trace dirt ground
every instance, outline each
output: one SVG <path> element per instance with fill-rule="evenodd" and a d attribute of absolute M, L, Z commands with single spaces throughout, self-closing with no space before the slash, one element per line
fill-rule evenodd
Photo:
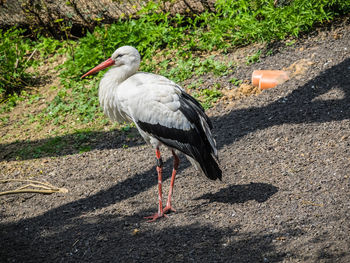
<path fill-rule="evenodd" d="M 67 188 L 69 192 L 48 195 L 30 194 L 0 196 L 0 262 L 252 262 L 350 262 L 350 61 L 350 25 L 348 20 L 333 28 L 325 28 L 303 38 L 290 45 L 273 45 L 274 54 L 262 58 L 258 64 L 240 66 L 231 77 L 248 80 L 253 69 L 289 69 L 293 78 L 276 88 L 264 91 L 260 95 L 246 97 L 234 102 L 222 101 L 207 112 L 213 121 L 223 175 L 223 181 L 212 182 L 197 174 L 186 159 L 182 158 L 174 192 L 174 206 L 178 210 L 167 218 L 149 224 L 143 217 L 151 214 L 157 210 L 157 182 L 154 151 L 138 138 L 127 142 L 124 137 L 114 132 L 105 132 L 92 151 L 85 153 L 26 160 L 9 169 L 14 160 L 8 159 L 1 160 L 0 167 L 7 178 L 29 177 L 32 173 L 40 174 L 34 179 L 49 182 L 57 186 Z M 168 190 L 172 161 L 170 152 L 163 151 L 165 166 L 164 197 Z"/>

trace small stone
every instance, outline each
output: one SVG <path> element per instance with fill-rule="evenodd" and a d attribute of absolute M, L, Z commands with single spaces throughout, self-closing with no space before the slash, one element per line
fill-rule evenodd
<path fill-rule="evenodd" d="M 136 235 L 140 232 L 140 230 L 136 228 L 132 231 L 134 232 L 131 234 Z"/>

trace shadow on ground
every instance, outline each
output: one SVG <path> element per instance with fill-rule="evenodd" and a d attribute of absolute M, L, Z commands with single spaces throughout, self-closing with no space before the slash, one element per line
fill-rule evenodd
<path fill-rule="evenodd" d="M 210 226 L 189 225 L 182 227 L 170 226 L 164 231 L 145 231 L 135 232 L 135 228 L 125 225 L 125 221 L 129 221 L 129 217 L 112 217 L 104 216 L 97 221 L 89 223 L 89 219 L 74 220 L 70 225 L 69 230 L 63 229 L 57 231 L 55 225 L 41 226 L 35 221 L 33 226 L 28 225 L 27 240 L 17 240 L 9 233 L 2 238 L 2 242 L 11 243 L 12 247 L 6 246 L 0 249 L 7 249 L 2 252 L 2 259 L 9 262 L 133 262 L 185 262 L 205 260 L 207 262 L 263 262 L 263 258 L 268 258 L 270 262 L 280 261 L 285 255 L 275 253 L 272 240 L 281 235 L 285 235 L 285 232 L 271 234 L 267 233 L 238 233 L 239 226 L 225 229 L 221 229 Z M 50 250 L 40 250 L 40 243 L 48 243 L 52 245 Z M 13 227 L 7 227 L 7 232 L 18 230 Z"/>
<path fill-rule="evenodd" d="M 19 141 L 7 144 L 0 144 L 0 158 L 8 161 L 15 160 L 23 160 L 47 157 L 56 157 L 80 153 L 96 149 L 114 149 L 124 147 L 132 147 L 138 145 L 144 144 L 144 143 L 136 128 L 131 128 L 127 131 L 112 130 L 107 132 L 87 131 L 79 131 L 74 133 L 61 136 L 52 137 L 44 139 L 31 141 Z"/>
<path fill-rule="evenodd" d="M 172 226 L 170 220 L 164 223 L 168 225 L 164 231 L 145 227 L 138 233 L 139 223 L 144 215 L 150 212 L 145 211 L 129 216 L 124 216 L 115 212 L 96 215 L 87 213 L 116 203 L 121 200 L 129 197 L 142 189 L 128 189 L 131 185 L 129 179 L 123 182 L 97 194 L 69 203 L 48 211 L 42 215 L 32 218 L 20 220 L 19 222 L 1 225 L 0 255 L 4 262 L 96 262 L 100 261 L 105 262 L 155 262 L 194 261 L 205 260 L 209 262 L 217 261 L 228 262 L 260 262 L 267 256 L 271 262 L 281 260 L 284 255 L 274 252 L 273 239 L 287 233 L 239 233 L 239 224 L 228 228 L 216 228 L 211 225 L 194 224 L 186 226 Z M 228 200 L 232 202 L 242 202 L 250 200 L 259 200 L 263 202 L 276 191 L 273 187 L 262 184 L 252 184 L 248 186 L 244 185 L 231 186 L 227 189 L 219 192 L 238 192 L 244 197 L 237 200 Z M 288 233 L 300 234 L 286 229 Z M 45 244 L 45 250 L 39 248 Z M 130 180 L 138 180 L 133 176 Z"/>
<path fill-rule="evenodd" d="M 210 202 L 218 202 L 234 204 L 235 203 L 243 203 L 250 200 L 254 200 L 258 202 L 264 202 L 270 198 L 274 194 L 278 191 L 278 188 L 270 184 L 260 183 L 249 183 L 251 184 L 239 185 L 230 185 L 229 187 L 221 189 L 217 192 L 213 194 L 211 193 L 205 194 L 195 200 L 203 200 L 201 199 L 207 200 Z"/>
<path fill-rule="evenodd" d="M 255 131 L 265 129 L 272 126 L 285 124 L 304 123 L 320 123 L 350 119 L 350 75 L 349 71 L 350 65 L 350 58 L 346 58 L 343 62 L 324 71 L 320 75 L 309 81 L 304 85 L 297 88 L 288 95 L 270 103 L 264 107 L 253 107 L 246 109 L 234 110 L 223 116 L 217 117 L 214 122 L 219 146 L 230 144 L 235 141 L 248 134 Z M 320 96 L 332 90 L 337 88 L 343 92 L 343 98 L 339 99 L 327 99 L 329 100 L 316 99 Z M 294 79 L 285 83 L 282 88 L 294 85 L 298 86 L 298 80 Z M 225 127 L 225 134 L 220 134 L 221 127 Z M 232 131 L 227 135 L 227 130 Z"/>

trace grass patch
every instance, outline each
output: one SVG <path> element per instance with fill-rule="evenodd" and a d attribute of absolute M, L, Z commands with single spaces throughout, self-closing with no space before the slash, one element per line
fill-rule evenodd
<path fill-rule="evenodd" d="M 216 88 L 212 89 L 202 89 L 198 91 L 193 93 L 193 96 L 200 101 L 202 105 L 206 110 L 212 107 L 214 103 L 216 103 L 218 99 L 222 97 L 223 95 L 221 91 L 220 91 Z M 215 85 L 219 88 L 220 85 L 219 84 Z"/>
<path fill-rule="evenodd" d="M 247 56 L 247 60 L 246 64 L 248 65 L 256 63 L 260 61 L 261 51 L 262 50 L 258 50 L 256 53 L 248 57 Z"/>

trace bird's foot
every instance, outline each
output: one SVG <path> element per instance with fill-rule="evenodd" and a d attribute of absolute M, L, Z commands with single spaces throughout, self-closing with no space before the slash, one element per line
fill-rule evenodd
<path fill-rule="evenodd" d="M 172 212 L 176 212 L 176 208 L 175 210 L 171 205 L 172 204 L 167 204 L 165 208 L 163 210 L 164 214 L 166 214 Z"/>
<path fill-rule="evenodd" d="M 146 222 L 150 222 L 154 222 L 154 221 L 163 217 L 168 217 L 163 211 L 162 213 L 158 214 L 160 213 L 156 213 L 150 216 L 144 217 L 146 219 L 151 219 Z"/>

